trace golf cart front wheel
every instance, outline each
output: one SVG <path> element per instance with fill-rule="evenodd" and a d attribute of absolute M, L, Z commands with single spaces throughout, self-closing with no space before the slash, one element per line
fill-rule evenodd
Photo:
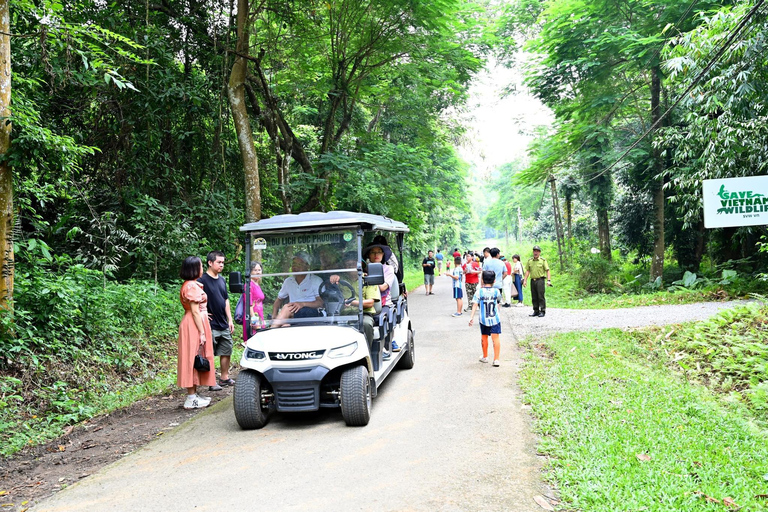
<path fill-rule="evenodd" d="M 265 426 L 269 418 L 269 409 L 262 406 L 261 401 L 261 377 L 256 372 L 244 370 L 239 373 L 235 386 L 233 403 L 236 419 L 240 427 L 247 430 L 254 429 L 259 429 Z"/>
<path fill-rule="evenodd" d="M 372 393 L 369 375 L 367 368 L 363 366 L 355 366 L 344 371 L 341 376 L 340 385 L 341 410 L 345 421 L 348 426 L 366 426 L 369 422 L 371 413 Z"/>

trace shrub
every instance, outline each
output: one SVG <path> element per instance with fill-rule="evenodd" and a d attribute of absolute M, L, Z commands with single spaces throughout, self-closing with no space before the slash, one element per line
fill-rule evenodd
<path fill-rule="evenodd" d="M 611 291 L 615 285 L 615 276 L 618 270 L 617 265 L 611 261 L 606 260 L 597 255 L 591 255 L 584 258 L 581 262 L 578 275 L 578 281 L 580 288 L 590 293 L 603 293 Z"/>
<path fill-rule="evenodd" d="M 124 284 L 105 281 L 102 272 L 75 265 L 64 270 L 56 271 L 35 265 L 31 270 L 19 267 L 16 274 L 14 313 L 0 312 L 0 444 L 0 454 L 8 455 L 27 443 L 57 435 L 58 429 L 100 413 L 98 397 L 150 381 L 159 373 L 173 366 L 178 322 L 182 313 L 177 288 L 167 291 L 149 282 L 132 281 Z"/>

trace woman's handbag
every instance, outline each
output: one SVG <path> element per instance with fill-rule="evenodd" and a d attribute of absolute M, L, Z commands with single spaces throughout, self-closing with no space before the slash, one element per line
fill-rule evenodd
<path fill-rule="evenodd" d="M 200 348 L 194 360 L 194 369 L 200 372 L 206 372 L 210 371 L 210 365 L 208 359 L 199 353 L 203 350 L 203 345 L 200 345 Z"/>

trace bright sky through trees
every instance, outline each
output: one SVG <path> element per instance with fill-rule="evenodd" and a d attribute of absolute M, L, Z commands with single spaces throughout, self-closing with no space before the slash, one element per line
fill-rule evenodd
<path fill-rule="evenodd" d="M 523 85 L 520 71 L 489 62 L 487 68 L 478 75 L 470 89 L 470 98 L 467 109 L 468 132 L 465 142 L 459 150 L 462 157 L 474 167 L 480 175 L 486 177 L 495 169 L 506 163 L 527 157 L 526 148 L 534 137 L 534 129 L 538 126 L 548 126 L 553 120 L 552 112 L 537 99 L 530 95 Z M 515 92 L 505 95 L 503 91 L 514 84 Z"/>

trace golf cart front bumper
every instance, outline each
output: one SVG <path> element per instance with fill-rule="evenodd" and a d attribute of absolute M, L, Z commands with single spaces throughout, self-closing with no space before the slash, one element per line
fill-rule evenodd
<path fill-rule="evenodd" d="M 320 385 L 324 377 L 331 371 L 323 366 L 314 366 L 312 367 L 288 368 L 271 368 L 265 372 L 264 376 L 271 386 L 274 392 L 276 409 L 280 412 L 292 412 L 317 411 L 320 407 Z"/>

